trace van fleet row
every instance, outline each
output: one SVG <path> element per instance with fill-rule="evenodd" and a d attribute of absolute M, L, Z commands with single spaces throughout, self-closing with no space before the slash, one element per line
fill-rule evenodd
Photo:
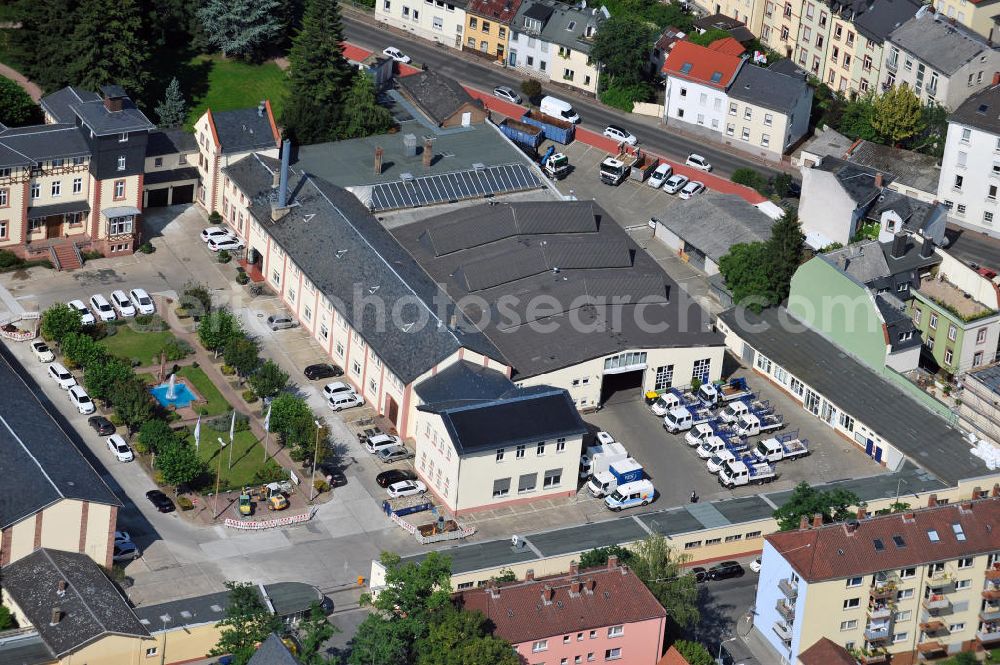
<path fill-rule="evenodd" d="M 627 508 L 648 505 L 655 497 L 655 488 L 650 480 L 644 477 L 645 473 L 641 464 L 631 457 L 623 445 L 615 440 L 608 432 L 597 432 L 597 440 L 595 445 L 589 446 L 581 458 L 580 477 L 588 480 L 587 487 L 590 494 L 596 498 L 604 498 L 605 505 L 609 510 L 620 511 Z"/>

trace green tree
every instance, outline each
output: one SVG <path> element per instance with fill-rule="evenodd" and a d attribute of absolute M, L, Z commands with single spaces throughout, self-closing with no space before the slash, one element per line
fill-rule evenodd
<path fill-rule="evenodd" d="M 282 625 L 281 618 L 270 612 L 264 605 L 254 584 L 229 581 L 225 583 L 229 596 L 224 618 L 216 625 L 220 630 L 220 639 L 208 655 L 213 656 L 232 655 L 234 665 L 246 665 L 256 650 L 258 644 L 262 642 L 272 633 L 280 632 Z"/>
<path fill-rule="evenodd" d="M 277 0 L 208 0 L 196 15 L 202 24 L 206 39 L 211 46 L 221 51 L 223 55 L 253 61 L 262 57 L 268 45 L 277 40 L 281 32 L 282 24 L 280 16 L 281 2 Z"/>
<path fill-rule="evenodd" d="M 199 322 L 197 330 L 199 340 L 206 349 L 214 351 L 216 355 L 227 346 L 230 340 L 243 335 L 242 328 L 235 316 L 227 309 L 219 309 L 205 313 Z"/>
<path fill-rule="evenodd" d="M 854 514 L 850 509 L 861 504 L 859 497 L 852 492 L 843 489 L 817 490 L 804 481 L 795 487 L 792 494 L 784 504 L 774 511 L 773 516 L 782 532 L 797 529 L 803 516 L 811 520 L 816 513 L 822 515 L 824 523 L 844 521 Z"/>
<path fill-rule="evenodd" d="M 767 243 L 767 268 L 769 272 L 771 294 L 775 304 L 783 301 L 788 297 L 791 279 L 801 263 L 802 259 L 804 243 L 804 236 L 796 212 L 787 212 L 772 226 L 770 237 Z"/>
<path fill-rule="evenodd" d="M 644 79 L 653 32 L 648 23 L 628 14 L 614 15 L 602 23 L 591 48 L 590 57 L 594 62 L 600 63 L 602 85 L 607 88 L 638 83 Z"/>
<path fill-rule="evenodd" d="M 528 100 L 528 101 L 535 100 L 542 95 L 542 83 L 538 80 L 533 78 L 529 78 L 522 81 L 520 85 L 520 89 L 522 93 Z"/>
<path fill-rule="evenodd" d="M 88 90 L 96 90 L 105 85 L 117 84 L 133 94 L 138 94 L 144 91 L 150 77 L 147 67 L 149 56 L 148 45 L 144 38 L 144 27 L 136 0 L 86 0 L 72 17 L 75 27 L 70 43 L 60 46 L 74 52 L 70 67 L 70 78 L 74 84 Z"/>
<path fill-rule="evenodd" d="M 746 167 L 742 167 L 735 170 L 731 176 L 731 181 L 751 188 L 755 190 L 763 196 L 768 196 L 770 192 L 770 182 L 764 175 L 752 168 Z"/>
<path fill-rule="evenodd" d="M 772 178 L 771 185 L 776 195 L 780 198 L 784 198 L 788 196 L 793 182 L 792 175 L 782 172 L 777 174 Z"/>
<path fill-rule="evenodd" d="M 158 450 L 155 462 L 155 466 L 162 476 L 164 482 L 169 485 L 178 485 L 190 483 L 200 477 L 205 471 L 205 465 L 192 445 L 186 441 L 176 438 L 171 442 L 167 443 Z"/>
<path fill-rule="evenodd" d="M 144 383 L 135 376 L 127 381 L 120 382 L 114 385 L 108 397 L 122 423 L 126 426 L 130 435 L 137 430 L 153 416 L 153 410 L 152 397 Z"/>
<path fill-rule="evenodd" d="M 416 665 L 476 665 L 488 663 L 492 665 L 518 665 L 520 661 L 518 655 L 509 643 L 490 634 L 489 630 L 490 624 L 484 615 L 477 611 L 462 611 L 452 606 L 445 607 L 429 624 L 427 634 L 417 640 L 414 650 L 417 654 Z"/>
<path fill-rule="evenodd" d="M 716 665 L 716 661 L 705 646 L 697 642 L 684 640 L 677 640 L 672 644 L 690 665 Z"/>
<path fill-rule="evenodd" d="M 91 398 L 108 402 L 115 386 L 133 379 L 134 373 L 130 365 L 121 359 L 111 357 L 102 362 L 90 363 L 85 366 L 84 379 L 84 385 Z"/>
<path fill-rule="evenodd" d="M 666 538 L 659 534 L 653 534 L 633 545 L 635 556 L 631 559 L 630 567 L 665 609 L 670 620 L 682 628 L 691 628 L 701 619 L 698 607 L 698 589 L 693 575 L 685 574 L 681 567 L 687 559 L 683 556 L 676 555 Z"/>
<path fill-rule="evenodd" d="M 211 293 L 207 287 L 203 284 L 197 283 L 187 283 L 180 299 L 180 304 L 184 307 L 197 319 L 206 315 L 213 310 Z M 217 211 L 213 211 L 209 216 L 209 223 L 215 226 L 219 225 L 223 222 L 221 216 Z"/>
<path fill-rule="evenodd" d="M 235 369 L 239 377 L 247 377 L 256 370 L 260 363 L 258 344 L 242 335 L 231 338 L 225 345 L 223 356 L 226 364 Z"/>
<path fill-rule="evenodd" d="M 248 380 L 255 393 L 262 398 L 275 397 L 287 384 L 289 375 L 285 372 L 274 362 L 270 360 L 265 360 L 252 375 L 251 374 Z"/>
<path fill-rule="evenodd" d="M 977 665 L 981 662 L 972 651 L 964 651 L 957 654 L 952 661 L 952 665 Z"/>
<path fill-rule="evenodd" d="M 324 644 L 338 629 L 328 621 L 319 604 L 314 602 L 311 606 L 308 614 L 299 625 L 299 630 L 301 649 L 298 655 L 299 661 L 304 665 L 324 665 L 330 661 L 322 655 L 321 651 Z"/>
<path fill-rule="evenodd" d="M 732 292 L 734 303 L 758 313 L 766 306 L 774 302 L 774 295 L 771 289 L 771 281 L 767 266 L 767 245 L 762 241 L 752 243 L 739 243 L 732 246 L 727 254 L 720 258 L 719 265 L 720 272 L 724 277 L 727 288 Z"/>
<path fill-rule="evenodd" d="M 907 142 L 909 149 L 940 158 L 943 154 L 943 150 L 947 134 L 948 123 L 947 121 L 948 113 L 947 109 L 937 102 L 932 102 L 922 107 L 923 123 L 924 127 L 922 131 Z"/>
<path fill-rule="evenodd" d="M 606 566 L 609 556 L 617 556 L 619 563 L 630 565 L 632 560 L 635 555 L 632 551 L 619 545 L 610 546 L 598 548 L 585 552 L 580 556 L 579 565 L 580 569 Z"/>
<path fill-rule="evenodd" d="M 71 332 L 64 336 L 60 346 L 61 350 L 67 359 L 79 367 L 86 368 L 106 361 L 108 356 L 107 351 L 104 347 L 95 342 L 93 338 L 82 332 Z"/>
<path fill-rule="evenodd" d="M 395 665 L 412 662 L 408 660 L 409 645 L 402 632 L 391 623 L 371 613 L 359 626 L 352 642 L 352 650 L 347 662 L 351 665 Z"/>
<path fill-rule="evenodd" d="M 336 0 L 307 0 L 301 30 L 295 38 L 288 56 L 290 65 L 289 96 L 286 102 L 283 120 L 287 136 L 300 144 L 316 143 L 336 139 L 342 123 L 344 101 L 353 73 L 342 52 L 343 30 L 339 6 Z"/>
<path fill-rule="evenodd" d="M 635 104 L 648 101 L 652 95 L 652 91 L 649 85 L 643 81 L 638 83 L 626 84 L 617 83 L 603 89 L 599 95 L 601 102 L 609 106 L 631 113 Z"/>
<path fill-rule="evenodd" d="M 177 441 L 178 437 L 167 421 L 160 419 L 152 419 L 143 423 L 139 429 L 138 434 L 138 440 L 142 447 L 147 451 L 155 453 L 165 449 Z"/>
<path fill-rule="evenodd" d="M 890 145 L 897 145 L 902 141 L 919 133 L 924 127 L 924 116 L 920 100 L 913 90 L 905 84 L 892 86 L 880 95 L 874 98 L 871 120 L 873 129 L 886 139 Z"/>
<path fill-rule="evenodd" d="M 44 338 L 60 344 L 69 333 L 79 333 L 82 329 L 81 314 L 74 309 L 63 303 L 56 303 L 49 307 L 42 315 L 40 326 L 41 332 Z"/>
<path fill-rule="evenodd" d="M 729 38 L 730 34 L 724 30 L 716 28 L 711 28 L 700 34 L 691 34 L 686 37 L 686 40 L 701 46 L 708 47 L 717 40 Z"/>
<path fill-rule="evenodd" d="M 846 136 L 852 139 L 860 139 L 883 143 L 883 137 L 874 127 L 873 121 L 874 111 L 874 94 L 868 94 L 842 103 L 840 110 L 840 120 L 837 129 Z"/>
<path fill-rule="evenodd" d="M 316 428 L 314 415 L 305 400 L 298 396 L 290 393 L 281 393 L 270 404 L 271 414 L 270 425 L 271 431 L 280 435 L 284 444 L 294 448 L 293 453 L 300 460 L 312 458 L 315 444 Z"/>
<path fill-rule="evenodd" d="M 186 102 L 181 91 L 178 79 L 174 76 L 165 91 L 164 98 L 155 109 L 161 127 L 178 127 L 184 124 L 187 117 L 187 109 Z"/>
<path fill-rule="evenodd" d="M 71 83 L 70 67 L 77 54 L 74 49 L 69 48 L 75 25 L 75 17 L 79 4 L 78 0 L 21 0 L 18 4 L 21 29 L 6 31 L 9 36 L 12 61 L 6 63 L 19 66 L 23 74 L 49 92 Z"/>
<path fill-rule="evenodd" d="M 0 631 L 7 630 L 16 626 L 12 613 L 6 606 L 0 605 Z"/>
<path fill-rule="evenodd" d="M 369 74 L 359 70 L 354 76 L 353 82 L 345 97 L 343 111 L 343 119 L 339 133 L 339 139 L 357 138 L 384 133 L 390 129 L 394 124 L 390 111 L 376 102 L 376 93 L 373 80 Z"/>
<path fill-rule="evenodd" d="M 10 127 L 41 123 L 41 115 L 39 107 L 24 90 L 16 82 L 4 77 L 0 77 L 0 123 Z"/>

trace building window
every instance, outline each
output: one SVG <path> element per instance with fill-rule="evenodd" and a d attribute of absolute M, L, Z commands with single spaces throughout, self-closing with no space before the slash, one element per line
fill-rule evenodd
<path fill-rule="evenodd" d="M 953 324 L 949 324 L 948 333 L 948 339 L 951 341 L 955 341 L 957 336 L 957 327 Z"/>
<path fill-rule="evenodd" d="M 574 71 L 567 68 L 568 69 L 564 69 L 563 80 L 569 81 L 573 81 L 574 77 Z"/>
<path fill-rule="evenodd" d="M 543 479 L 543 489 L 547 489 L 557 487 L 561 484 L 561 477 L 562 469 L 554 469 L 552 470 L 545 471 Z"/>
<path fill-rule="evenodd" d="M 736 116 L 737 112 L 737 103 L 734 102 L 730 102 L 729 109 L 729 115 L 734 116 Z"/>
<path fill-rule="evenodd" d="M 982 328 L 977 331 L 976 342 L 977 344 L 981 344 L 985 343 L 987 334 L 987 328 Z"/>
<path fill-rule="evenodd" d="M 911 618 L 912 614 L 912 610 L 901 611 L 896 613 L 894 618 L 896 622 L 902 622 L 907 621 Z"/>
<path fill-rule="evenodd" d="M 951 365 L 953 361 L 953 350 L 946 348 L 944 356 L 944 360 L 945 364 Z"/>
<path fill-rule="evenodd" d="M 558 453 L 564 451 L 566 446 L 566 439 L 563 437 L 559 437 L 556 442 L 556 452 Z"/>
<path fill-rule="evenodd" d="M 517 445 L 515 455 L 516 459 L 523 459 L 525 455 L 525 445 Z"/>
<path fill-rule="evenodd" d="M 40 183 L 32 183 L 30 189 L 30 199 L 36 199 L 40 197 Z"/>
<path fill-rule="evenodd" d="M 735 129 L 735 125 L 731 123 L 728 123 L 727 126 L 726 130 L 726 134 L 729 136 L 733 136 L 734 134 Z"/>
<path fill-rule="evenodd" d="M 903 632 L 899 633 L 895 633 L 892 639 L 893 643 L 899 643 L 907 640 L 908 634 L 909 633 Z"/>
<path fill-rule="evenodd" d="M 494 479 L 492 496 L 496 498 L 505 496 L 509 494 L 510 486 L 510 478 Z"/>
<path fill-rule="evenodd" d="M 849 432 L 853 432 L 855 423 L 853 418 L 846 414 L 842 413 L 841 412 L 839 421 L 842 428 Z"/>
<path fill-rule="evenodd" d="M 985 211 L 983 220 L 985 224 L 992 224 L 993 219 L 994 215 L 993 212 L 989 211 Z"/>
<path fill-rule="evenodd" d="M 328 327 L 326 323 L 322 323 L 320 326 L 320 335 L 324 340 L 328 339 L 329 331 Z"/>
<path fill-rule="evenodd" d="M 846 580 L 846 585 L 848 588 L 861 586 L 862 582 L 862 577 L 853 577 Z"/>
<path fill-rule="evenodd" d="M 352 373 L 357 376 L 361 376 L 360 375 L 362 371 L 362 366 L 358 360 L 354 360 L 352 363 Z"/>
<path fill-rule="evenodd" d="M 957 560 L 957 568 L 961 569 L 968 568 L 972 567 L 974 563 L 974 557 L 967 557 Z"/>
<path fill-rule="evenodd" d="M 82 178 L 74 178 L 72 182 L 72 194 L 78 194 L 82 192 Z"/>
<path fill-rule="evenodd" d="M 673 365 L 666 365 L 657 368 L 654 383 L 654 390 L 658 391 L 662 391 L 672 387 L 673 371 Z"/>
<path fill-rule="evenodd" d="M 929 317 L 929 325 L 930 329 L 936 330 L 938 321 L 938 317 L 937 314 L 932 312 Z"/>
<path fill-rule="evenodd" d="M 337 342 L 335 348 L 335 352 L 337 356 L 343 358 L 345 350 L 343 345 L 341 342 Z"/>
<path fill-rule="evenodd" d="M 916 307 L 913 310 L 913 322 L 919 326 L 922 316 L 922 310 Z"/>
<path fill-rule="evenodd" d="M 960 623 L 949 624 L 948 629 L 950 633 L 954 633 L 959 632 L 965 630 L 966 624 L 963 622 L 958 622 Z"/>
<path fill-rule="evenodd" d="M 605 655 L 605 660 L 607 661 L 616 660 L 621 658 L 621 647 L 614 647 L 606 650 Z"/>
<path fill-rule="evenodd" d="M 531 473 L 527 474 L 523 474 L 519 476 L 518 493 L 521 494 L 532 492 L 536 490 L 537 473 Z"/>
<path fill-rule="evenodd" d="M 973 366 L 978 366 L 983 364 L 984 355 L 982 351 L 979 351 L 974 354 L 973 361 Z"/>
<path fill-rule="evenodd" d="M 499 462 L 503 461 L 505 453 L 505 449 L 504 448 L 501 448 L 497 449 L 496 453 L 495 462 Z"/>
<path fill-rule="evenodd" d="M 115 180 L 113 187 L 113 196 L 114 200 L 121 200 L 125 198 L 126 180 Z"/>
<path fill-rule="evenodd" d="M 962 128 L 960 141 L 965 144 L 969 144 L 971 139 L 971 128 Z"/>
<path fill-rule="evenodd" d="M 856 608 L 860 606 L 860 598 L 856 597 L 855 598 L 851 598 L 843 600 L 843 609 L 847 610 Z"/>
<path fill-rule="evenodd" d="M 6 239 L 8 236 L 8 220 L 0 220 L 0 239 Z"/>
<path fill-rule="evenodd" d="M 752 110 L 749 106 L 745 108 L 744 113 L 744 119 L 747 120 L 751 120 L 752 118 Z"/>
<path fill-rule="evenodd" d="M 148 657 L 152 657 L 157 655 L 158 651 L 158 647 L 154 646 L 155 647 L 149 647 L 145 649 L 145 656 Z"/>
<path fill-rule="evenodd" d="M 280 272 L 276 269 L 272 270 L 271 280 L 274 285 L 280 285 Z"/>
<path fill-rule="evenodd" d="M 840 625 L 840 630 L 842 631 L 853 630 L 857 628 L 858 622 L 856 619 L 851 619 L 853 620 L 842 621 Z"/>
<path fill-rule="evenodd" d="M 900 579 L 910 579 L 916 576 L 916 570 L 915 566 L 910 568 L 902 569 L 900 571 Z"/>
<path fill-rule="evenodd" d="M 624 625 L 618 625 L 616 626 L 612 626 L 608 628 L 608 637 L 613 638 L 622 636 L 624 633 Z"/>
<path fill-rule="evenodd" d="M 126 216 L 109 218 L 109 228 L 108 232 L 110 236 L 130 234 L 133 232 L 133 216 L 130 215 Z"/>
<path fill-rule="evenodd" d="M 56 180 L 51 183 L 51 197 L 57 197 L 61 195 L 61 181 Z"/>
<path fill-rule="evenodd" d="M 473 30 L 477 29 L 478 25 L 478 20 L 474 17 L 470 17 L 469 20 L 469 27 L 472 31 Z"/>
<path fill-rule="evenodd" d="M 693 366 L 692 379 L 698 379 L 703 383 L 708 382 L 711 371 L 711 358 L 696 360 Z"/>
<path fill-rule="evenodd" d="M 746 127 L 742 128 L 741 140 L 745 141 L 749 141 L 750 137 L 750 129 Z"/>
<path fill-rule="evenodd" d="M 126 158 L 123 154 L 117 158 L 117 171 L 124 171 L 126 167 Z"/>
<path fill-rule="evenodd" d="M 536 448 L 536 456 L 543 456 L 545 449 L 545 443 L 546 442 L 542 441 L 537 443 Z"/>
<path fill-rule="evenodd" d="M 761 139 L 761 146 L 764 147 L 769 147 L 769 141 L 770 139 L 768 134 L 762 134 Z"/>
<path fill-rule="evenodd" d="M 963 186 L 964 178 L 962 175 L 956 175 L 955 178 L 953 188 L 958 191 L 961 191 Z M 964 166 L 960 159 L 959 166 Z M 960 156 L 966 153 L 959 153 Z"/>

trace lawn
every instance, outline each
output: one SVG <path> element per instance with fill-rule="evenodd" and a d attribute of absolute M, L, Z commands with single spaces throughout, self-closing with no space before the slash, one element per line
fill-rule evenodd
<path fill-rule="evenodd" d="M 204 410 L 204 415 L 209 416 L 219 415 L 231 411 L 231 406 L 224 398 L 218 389 L 201 368 L 189 366 L 179 368 L 178 376 L 187 379 L 204 401 L 195 405 L 196 410 L 200 413 Z"/>
<path fill-rule="evenodd" d="M 190 110 L 188 124 L 189 129 L 207 108 L 217 111 L 256 107 L 261 100 L 269 99 L 276 119 L 280 119 L 287 90 L 287 75 L 273 61 L 255 65 L 227 59 L 217 55 L 198 55 L 191 59 L 184 68 L 181 86 L 187 96 Z"/>
<path fill-rule="evenodd" d="M 203 488 L 207 492 L 214 492 L 215 475 L 219 468 L 219 455 L 222 454 L 220 478 L 220 490 L 238 489 L 246 485 L 255 484 L 254 476 L 263 465 L 263 449 L 260 442 L 251 431 L 243 431 L 235 433 L 232 451 L 232 469 L 228 468 L 230 454 L 228 433 L 211 430 L 203 427 L 201 431 L 201 443 L 198 450 L 199 456 L 205 462 L 212 479 L 211 486 Z M 220 449 L 219 437 L 228 445 Z M 194 445 L 193 433 L 188 438 L 189 442 Z M 272 451 L 275 442 L 271 441 Z"/>
<path fill-rule="evenodd" d="M 99 342 L 112 354 L 123 359 L 137 359 L 143 364 L 157 363 L 159 353 L 165 344 L 176 338 L 168 331 L 144 332 L 136 332 L 127 325 L 119 325 L 115 335 L 106 337 Z"/>

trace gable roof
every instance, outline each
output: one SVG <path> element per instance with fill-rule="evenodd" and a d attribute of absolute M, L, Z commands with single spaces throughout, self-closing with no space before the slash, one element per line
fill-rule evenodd
<path fill-rule="evenodd" d="M 210 111 L 208 120 L 220 146 L 221 151 L 225 153 L 234 153 L 273 149 L 278 146 L 280 139 L 275 123 L 269 101 L 265 100 L 256 107 L 222 111 Z"/>
<path fill-rule="evenodd" d="M 261 645 L 249 660 L 247 665 L 300 665 L 300 661 L 295 658 L 277 635 L 272 632 Z"/>
<path fill-rule="evenodd" d="M 802 578 L 809 582 L 845 578 L 993 552 L 1000 549 L 1000 529 L 992 528 L 1000 522 L 1000 498 L 988 498 L 868 518 L 846 524 L 833 524 L 817 528 L 774 533 L 764 537 Z"/>
<path fill-rule="evenodd" d="M 691 665 L 678 650 L 674 645 L 671 645 L 668 650 L 664 653 L 663 657 L 658 661 L 657 665 Z"/>
<path fill-rule="evenodd" d="M 957 108 L 949 117 L 949 121 L 976 128 L 991 134 L 1000 135 L 1000 85 L 995 85 L 987 88 L 970 97 Z"/>
<path fill-rule="evenodd" d="M 793 112 L 803 98 L 809 94 L 810 88 L 804 79 L 748 64 L 741 67 L 728 91 L 729 97 L 788 115 Z"/>
<path fill-rule="evenodd" d="M 996 49 L 986 39 L 957 22 L 953 24 L 944 15 L 924 10 L 889 33 L 888 41 L 896 45 L 931 67 L 949 76 L 983 52 Z"/>
<path fill-rule="evenodd" d="M 106 635 L 149 636 L 125 597 L 90 557 L 84 554 L 42 548 L 4 567 L 2 573 L 4 591 L 10 594 L 55 657 L 60 658 Z M 60 620 L 53 625 L 53 610 L 58 607 L 61 612 Z M 64 593 L 59 590 L 59 582 L 66 582 Z"/>
<path fill-rule="evenodd" d="M 921 7 L 920 3 L 915 0 L 872 0 L 865 11 L 854 18 L 854 24 L 858 31 L 870 41 L 880 44 L 884 42 L 891 32 L 913 17 Z"/>
<path fill-rule="evenodd" d="M 455 80 L 432 71 L 424 71 L 414 75 L 398 78 L 396 82 L 401 92 L 432 120 L 440 126 L 466 104 L 473 104 L 482 108 L 482 102 L 474 98 Z"/>
<path fill-rule="evenodd" d="M 507 25 L 513 20 L 519 9 L 522 0 L 469 0 L 467 7 L 467 12 Z"/>
<path fill-rule="evenodd" d="M 852 278 L 861 285 L 867 286 L 879 279 L 889 277 L 891 273 L 881 246 L 877 240 L 871 239 L 850 244 L 842 248 L 822 254 L 818 257 Z"/>
<path fill-rule="evenodd" d="M 731 84 L 743 63 L 740 57 L 708 48 L 686 41 L 676 42 L 667 57 L 662 70 L 668 75 L 699 83 L 719 89 L 724 90 Z"/>
<path fill-rule="evenodd" d="M 725 54 L 738 57 L 744 53 L 745 49 L 739 41 L 732 37 L 725 37 L 714 41 L 707 47 L 711 50 Z"/>
<path fill-rule="evenodd" d="M 738 196 L 707 191 L 686 203 L 683 214 L 667 213 L 658 221 L 716 263 L 736 244 L 766 241 L 769 237 L 774 220 Z"/>
<path fill-rule="evenodd" d="M 589 53 L 592 45 L 592 39 L 587 37 L 588 29 L 595 31 L 608 15 L 605 8 L 596 4 L 592 7 L 573 5 L 553 0 L 524 0 L 511 26 L 515 30 L 531 36 L 536 36 L 543 41 L 563 46 L 584 53 Z M 534 19 L 542 25 L 541 30 L 528 30 L 524 18 Z"/>
<path fill-rule="evenodd" d="M 431 404 L 446 402 L 456 403 L 465 400 L 480 400 L 497 398 L 514 388 L 514 384 L 501 372 L 461 359 L 416 385 L 413 389 L 424 403 Z"/>
<path fill-rule="evenodd" d="M 845 193 L 860 207 L 866 206 L 872 202 L 893 179 L 892 174 L 850 162 L 829 155 L 822 158 L 819 164 L 812 168 L 832 173 Z M 878 173 L 882 175 L 882 187 L 876 186 L 876 177 Z"/>
<path fill-rule="evenodd" d="M 798 659 L 800 665 L 857 665 L 857 660 L 842 646 L 825 637 L 818 639 L 812 646 L 799 654 Z"/>
<path fill-rule="evenodd" d="M 845 152 L 834 156 L 843 157 L 850 162 L 876 170 L 893 173 L 893 181 L 898 185 L 929 193 L 936 193 L 940 170 L 938 158 L 913 151 L 878 144 L 865 140 L 858 140 Z"/>

